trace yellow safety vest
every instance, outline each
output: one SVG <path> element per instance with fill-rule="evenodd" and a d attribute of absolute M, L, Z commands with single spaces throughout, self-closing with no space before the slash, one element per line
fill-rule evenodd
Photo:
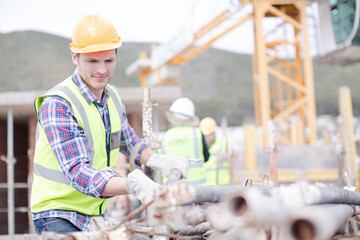
<path fill-rule="evenodd" d="M 206 170 L 207 184 L 210 185 L 228 185 L 230 182 L 230 177 L 229 173 L 228 162 L 226 158 L 227 140 L 224 138 L 216 137 L 215 140 L 211 146 L 209 150 L 210 156 L 209 160 L 204 164 L 204 166 Z"/>
<path fill-rule="evenodd" d="M 186 127 L 182 126 L 176 126 L 166 131 L 162 139 L 162 146 L 161 151 L 163 154 L 175 156 L 187 156 L 190 158 L 201 159 L 202 161 L 194 163 L 189 164 L 188 176 L 187 180 L 190 184 L 195 185 L 206 185 L 205 169 L 203 167 L 204 160 L 202 139 L 201 132 L 199 128 Z"/>
<path fill-rule="evenodd" d="M 51 148 L 44 131 L 38 122 L 37 129 L 37 135 L 34 159 L 34 173 L 31 196 L 31 211 L 34 213 L 55 209 L 74 211 L 89 215 L 101 215 L 105 212 L 110 199 L 105 199 L 95 198 L 84 194 L 73 188 L 65 177 L 55 156 Z M 122 108 L 120 96 L 114 87 L 107 85 L 110 95 L 107 105 L 108 106 L 111 125 L 110 147 L 106 147 L 106 134 L 104 124 L 101 116 L 97 108 L 93 103 L 89 105 L 73 81 L 71 77 L 65 80 L 50 90 L 45 95 L 35 99 L 35 106 L 37 114 L 44 99 L 49 96 L 60 96 L 67 100 L 70 104 L 74 112 L 77 122 L 84 130 L 87 142 L 87 146 L 89 159 L 93 168 L 100 170 L 108 166 L 115 167 L 119 152 L 120 142 Z"/>

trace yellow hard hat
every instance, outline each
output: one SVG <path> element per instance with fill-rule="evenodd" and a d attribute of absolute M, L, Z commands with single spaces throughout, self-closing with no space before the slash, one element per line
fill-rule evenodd
<path fill-rule="evenodd" d="M 70 46 L 71 51 L 75 53 L 85 53 L 101 51 L 109 50 L 119 48 L 122 44 L 121 39 L 118 35 L 116 30 L 112 23 L 106 19 L 98 15 L 86 15 L 78 22 L 74 29 L 72 37 L 72 42 Z"/>
<path fill-rule="evenodd" d="M 199 126 L 200 129 L 204 135 L 209 135 L 215 132 L 216 128 L 217 128 L 217 124 L 215 120 L 214 119 L 210 117 L 206 117 L 200 121 Z"/>

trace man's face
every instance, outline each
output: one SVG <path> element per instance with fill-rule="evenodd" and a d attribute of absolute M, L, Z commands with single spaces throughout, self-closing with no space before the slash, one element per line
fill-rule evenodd
<path fill-rule="evenodd" d="M 78 66 L 79 71 L 80 75 L 85 83 L 89 89 L 99 100 L 106 85 L 112 77 L 116 64 L 116 50 L 108 50 L 106 51 L 95 52 L 89 53 L 84 53 L 80 54 L 72 53 L 72 59 L 74 64 Z"/>
<path fill-rule="evenodd" d="M 205 140 L 207 144 L 207 145 L 209 149 L 215 140 L 215 133 L 211 133 L 213 134 L 205 135 Z"/>

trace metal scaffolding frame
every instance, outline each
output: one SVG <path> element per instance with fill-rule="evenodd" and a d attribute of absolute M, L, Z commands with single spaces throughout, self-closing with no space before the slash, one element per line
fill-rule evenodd
<path fill-rule="evenodd" d="M 9 107 L 7 117 L 7 156 L 1 156 L 1 160 L 5 161 L 7 165 L 7 191 L 8 213 L 8 234 L 11 240 L 14 238 L 15 230 L 15 224 L 14 189 L 14 167 L 16 160 L 14 156 L 14 135 L 13 133 L 14 127 L 13 111 L 11 107 Z"/>
<path fill-rule="evenodd" d="M 309 135 L 305 142 L 299 144 L 314 144 L 316 140 L 316 114 L 312 59 L 310 55 L 307 25 L 306 0 L 299 1 L 295 0 L 280 1 L 278 0 L 253 0 L 255 47 L 255 53 L 253 59 L 253 68 L 255 108 L 256 124 L 262 127 L 266 133 L 267 125 L 269 120 L 273 119 L 275 123 L 282 122 L 286 123 L 295 117 L 301 123 L 302 133 L 305 137 L 305 129 L 309 129 Z M 263 27 L 265 18 L 277 18 L 281 21 L 270 34 L 266 35 Z M 288 128 L 278 135 L 279 142 L 290 143 L 291 139 Z M 282 39 L 270 39 L 268 35 L 280 30 L 286 33 Z M 289 48 L 293 49 L 295 53 L 294 57 L 286 55 Z M 291 32 L 286 29 L 293 29 L 293 36 L 291 36 Z M 264 135 L 265 143 L 267 138 Z"/>

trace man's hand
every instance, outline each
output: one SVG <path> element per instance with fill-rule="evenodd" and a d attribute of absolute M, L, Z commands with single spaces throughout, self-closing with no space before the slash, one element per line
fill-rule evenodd
<path fill-rule="evenodd" d="M 188 173 L 189 161 L 187 158 L 179 156 L 172 156 L 157 154 L 153 154 L 147 162 L 146 165 L 147 166 L 151 168 L 156 168 L 161 170 L 162 174 L 163 174 L 167 177 L 169 177 L 171 170 L 176 169 L 180 171 L 182 175 L 183 179 L 188 177 Z"/>
<path fill-rule="evenodd" d="M 160 185 L 154 182 L 144 174 L 141 170 L 137 169 L 134 170 L 127 175 L 126 185 L 126 189 L 129 194 L 131 194 L 137 198 L 143 203 L 147 203 L 151 201 L 153 198 L 155 189 L 159 187 Z"/>

